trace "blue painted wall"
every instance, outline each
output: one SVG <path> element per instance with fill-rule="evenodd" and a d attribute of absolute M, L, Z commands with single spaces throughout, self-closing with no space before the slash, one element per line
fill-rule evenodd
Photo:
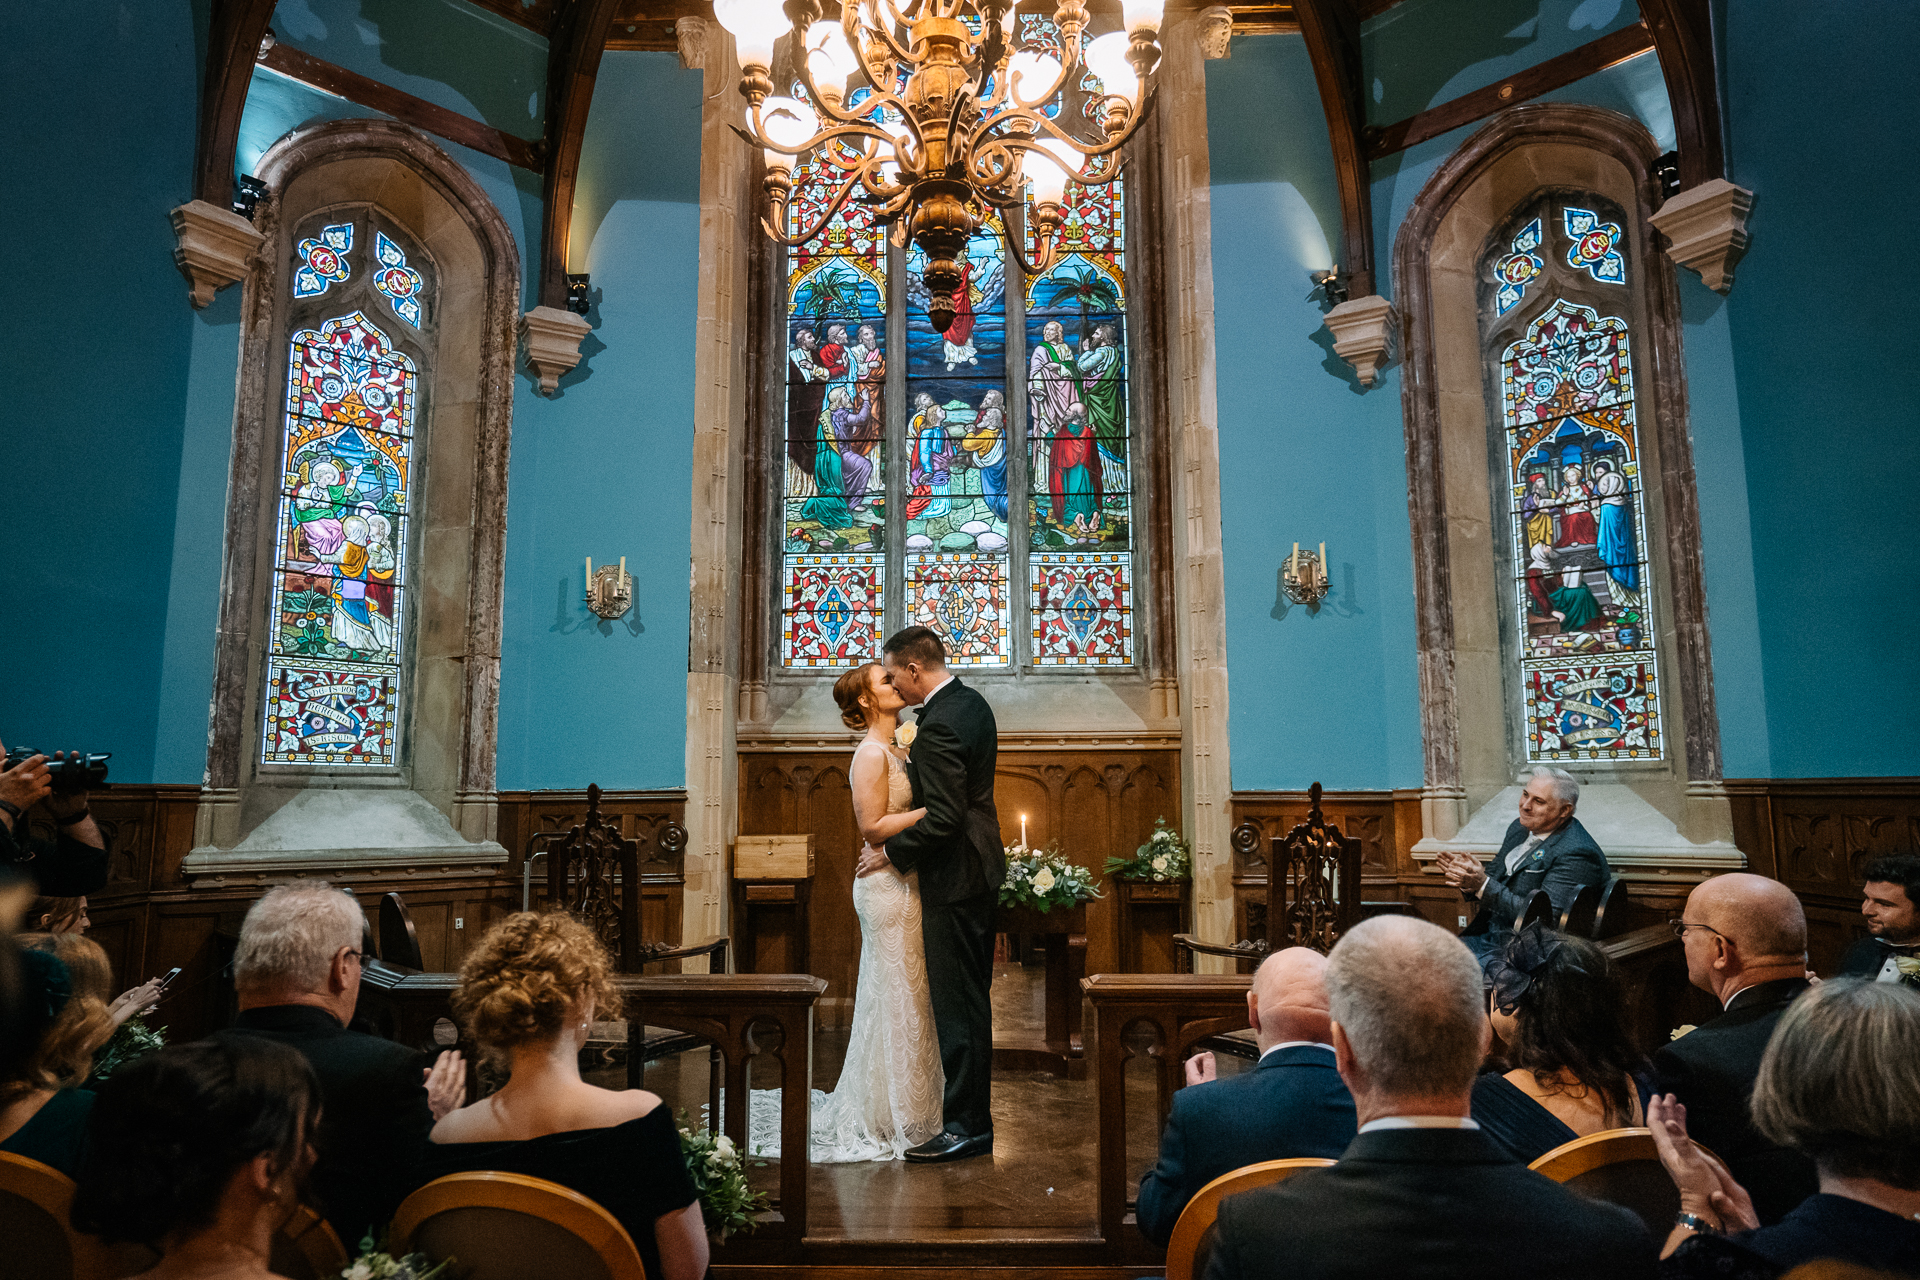
<path fill-rule="evenodd" d="M 603 59 L 584 147 L 569 266 L 591 273 L 595 299 L 584 365 L 562 379 L 560 396 L 544 400 L 524 373 L 517 382 L 510 485 L 498 765 L 500 788 L 683 786 L 689 614 L 690 510 L 695 318 L 698 286 L 700 74 L 681 69 L 672 53 L 608 52 Z M 585 556 L 599 564 L 626 555 L 636 607 L 622 620 L 604 623 L 583 604 Z"/>
<path fill-rule="evenodd" d="M 1911 535 L 1920 448 L 1912 386 L 1919 365 L 1909 335 L 1913 272 L 1901 248 L 1906 211 L 1920 205 L 1920 174 L 1905 158 L 1920 80 L 1911 52 L 1920 42 L 1920 8 L 1901 0 L 1864 0 L 1845 6 L 1802 6 L 1778 0 L 1746 0 L 1730 7 L 1726 30 L 1732 180 L 1756 193 L 1751 245 L 1726 304 L 1751 507 L 1752 556 L 1765 680 L 1766 774 L 1787 777 L 1919 774 L 1920 667 L 1914 637 L 1920 633 L 1920 551 Z"/>
<path fill-rule="evenodd" d="M 195 8 L 188 0 L 9 7 L 0 29 L 7 84 L 46 87 L 50 68 L 61 67 L 63 92 L 18 92 L 9 109 L 3 167 L 17 177 L 0 218 L 0 235 L 12 248 L 0 284 L 13 370 L 3 424 L 9 490 L 6 555 L 0 557 L 7 678 L 0 688 L 0 735 L 13 744 L 112 751 L 114 779 L 198 783 L 203 775 L 237 350 L 238 295 L 195 313 L 173 262 L 168 210 L 186 197 L 193 156 L 198 73 Z"/>
<path fill-rule="evenodd" d="M 1362 394 L 1345 364 L 1334 359 L 1318 305 L 1305 301 L 1311 272 L 1332 265 L 1341 216 L 1324 119 L 1302 38 L 1277 34 L 1236 40 L 1230 60 L 1207 62 L 1215 314 L 1233 786 L 1248 789 L 1304 788 L 1315 779 L 1334 789 L 1382 789 L 1421 785 L 1421 759 L 1410 540 L 1398 370 L 1390 370 Z M 1290 603 L 1279 591 L 1279 568 L 1296 540 L 1309 547 L 1328 542 L 1335 588 L 1317 613 Z"/>

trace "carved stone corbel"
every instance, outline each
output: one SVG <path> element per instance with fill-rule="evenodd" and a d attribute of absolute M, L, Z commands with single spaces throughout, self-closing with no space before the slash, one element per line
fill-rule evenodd
<path fill-rule="evenodd" d="M 1341 302 L 1325 314 L 1325 324 L 1334 336 L 1334 353 L 1352 366 L 1361 385 L 1370 388 L 1391 353 L 1398 317 L 1391 303 L 1377 294 Z"/>
<path fill-rule="evenodd" d="M 190 283 L 189 298 L 195 309 L 209 306 L 218 290 L 244 279 L 263 237 L 245 217 L 206 201 L 195 200 L 172 209 L 170 216 L 176 237 L 174 255 L 177 266 Z"/>
<path fill-rule="evenodd" d="M 1701 183 L 1668 199 L 1648 220 L 1669 240 L 1667 255 L 1678 264 L 1698 273 L 1705 284 L 1719 294 L 1728 294 L 1733 284 L 1735 266 L 1751 242 L 1745 225 L 1754 201 L 1754 193 L 1717 177 Z"/>
<path fill-rule="evenodd" d="M 681 67 L 687 69 L 700 70 L 705 66 L 709 31 L 707 20 L 697 16 L 683 16 L 675 20 L 674 28 Z"/>
<path fill-rule="evenodd" d="M 1216 5 L 1203 10 L 1198 16 L 1198 38 L 1204 58 L 1208 60 L 1216 60 L 1229 58 L 1234 19 L 1231 9 L 1223 5 Z"/>
<path fill-rule="evenodd" d="M 559 378 L 579 364 L 581 359 L 580 346 L 592 327 L 584 317 L 563 309 L 539 306 L 525 313 L 520 322 L 520 336 L 525 349 L 527 365 L 537 377 L 541 394 L 551 396 L 555 393 Z"/>

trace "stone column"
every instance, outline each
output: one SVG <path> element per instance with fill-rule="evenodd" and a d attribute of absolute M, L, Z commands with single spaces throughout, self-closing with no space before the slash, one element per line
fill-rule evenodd
<path fill-rule="evenodd" d="M 691 605 L 685 759 L 688 833 L 683 927 L 685 938 L 700 938 L 727 931 L 729 851 L 737 823 L 736 698 L 743 487 L 742 434 L 745 429 L 747 304 L 748 236 L 756 234 L 751 152 L 729 127 L 739 116 L 738 68 L 731 36 L 716 25 L 683 18 L 679 22 L 684 61 L 691 55 L 704 74 L 700 184 L 700 237 L 701 285 L 696 320 L 695 413 L 691 506 Z"/>
<path fill-rule="evenodd" d="M 1223 561 L 1214 350 L 1206 90 L 1203 51 L 1206 23 L 1200 15 L 1186 14 L 1170 22 L 1162 36 L 1164 55 L 1158 74 L 1161 196 L 1170 234 L 1160 248 L 1164 256 L 1168 329 L 1169 443 L 1171 454 L 1177 662 L 1182 687 L 1182 789 L 1185 825 L 1194 849 L 1194 929 L 1202 937 L 1224 941 L 1233 939 L 1231 867 L 1231 781 L 1227 724 L 1228 673 L 1225 646 Z"/>

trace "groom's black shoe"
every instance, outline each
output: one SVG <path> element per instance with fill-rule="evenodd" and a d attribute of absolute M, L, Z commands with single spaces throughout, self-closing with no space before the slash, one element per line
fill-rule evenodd
<path fill-rule="evenodd" d="M 904 1154 L 906 1161 L 924 1163 L 948 1162 L 991 1153 L 993 1148 L 993 1134 L 989 1132 L 981 1135 L 969 1136 L 948 1132 L 943 1132 L 926 1142 L 907 1150 Z"/>

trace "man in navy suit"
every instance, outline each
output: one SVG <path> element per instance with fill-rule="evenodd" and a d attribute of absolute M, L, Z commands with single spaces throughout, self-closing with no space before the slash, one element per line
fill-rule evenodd
<path fill-rule="evenodd" d="M 1266 1160 L 1302 1157 L 1338 1158 L 1357 1132 L 1354 1103 L 1336 1068 L 1324 976 L 1327 960 L 1310 949 L 1294 946 L 1269 956 L 1256 971 L 1248 997 L 1248 1017 L 1262 1055 L 1253 1070 L 1216 1080 L 1212 1053 L 1202 1053 L 1186 1063 L 1188 1086 L 1177 1092 L 1162 1136 L 1158 1164 L 1141 1178 L 1136 1219 L 1144 1236 L 1164 1247 L 1185 1205 L 1210 1181 L 1232 1170 Z"/>
<path fill-rule="evenodd" d="M 1437 868 L 1466 898 L 1476 901 L 1479 909 L 1460 937 L 1483 965 L 1503 952 L 1513 937 L 1514 921 L 1524 913 L 1533 894 L 1543 888 L 1551 899 L 1556 918 L 1565 912 L 1582 886 L 1604 886 L 1612 875 L 1604 853 L 1575 816 L 1580 784 L 1565 770 L 1537 766 L 1525 780 L 1517 819 L 1511 824 L 1493 862 L 1483 869 L 1477 859 L 1466 853 L 1442 853 Z"/>

